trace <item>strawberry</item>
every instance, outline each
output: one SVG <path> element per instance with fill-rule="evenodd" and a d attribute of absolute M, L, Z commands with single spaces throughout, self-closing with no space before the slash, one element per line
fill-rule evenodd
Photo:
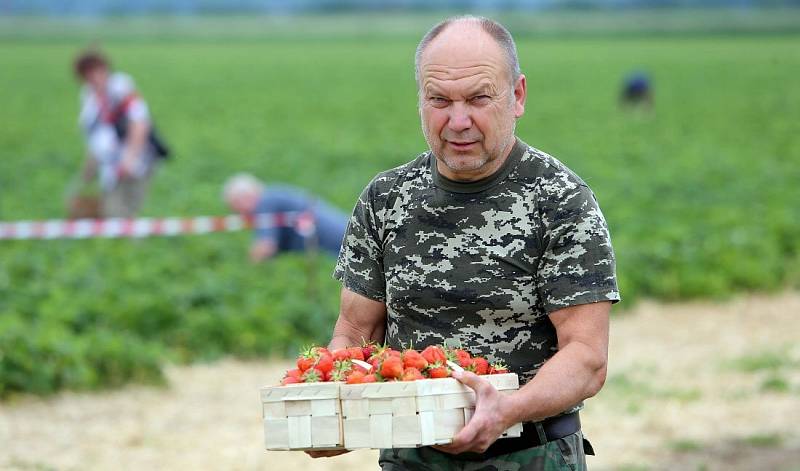
<path fill-rule="evenodd" d="M 365 383 L 373 383 L 377 381 L 377 378 L 375 374 L 368 374 L 364 376 L 363 381 Z"/>
<path fill-rule="evenodd" d="M 340 349 L 333 350 L 331 353 L 333 357 L 334 362 L 338 361 L 347 360 L 351 358 L 350 354 L 349 349 L 344 348 L 340 348 Z"/>
<path fill-rule="evenodd" d="M 287 370 L 286 375 L 288 377 L 294 377 L 299 379 L 302 377 L 303 371 L 298 368 L 294 368 L 296 369 L 291 369 Z"/>
<path fill-rule="evenodd" d="M 325 355 L 323 354 L 331 355 L 331 354 L 330 350 L 325 347 L 316 347 L 316 350 L 319 355 Z"/>
<path fill-rule="evenodd" d="M 324 381 L 325 372 L 313 367 L 305 371 L 302 378 L 303 382 L 307 383 L 320 382 Z"/>
<path fill-rule="evenodd" d="M 298 369 L 302 371 L 306 371 L 314 365 L 315 359 L 311 354 L 301 353 L 300 358 L 299 356 L 296 362 Z"/>
<path fill-rule="evenodd" d="M 281 384 L 282 385 L 292 384 L 301 383 L 303 382 L 302 379 L 295 377 L 291 376 L 287 376 L 282 379 Z"/>
<path fill-rule="evenodd" d="M 330 381 L 345 381 L 347 376 L 354 371 L 354 366 L 349 358 L 348 360 L 336 361 L 335 360 L 333 368 L 330 374 Z"/>
<path fill-rule="evenodd" d="M 428 373 L 429 378 L 445 378 L 450 376 L 450 372 L 449 368 L 438 362 L 429 366 Z"/>
<path fill-rule="evenodd" d="M 447 358 L 444 351 L 441 347 L 437 346 L 428 346 L 423 350 L 421 354 L 426 361 L 430 364 L 438 363 L 443 364 L 446 362 Z"/>
<path fill-rule="evenodd" d="M 414 367 L 407 367 L 403 372 L 402 378 L 401 376 L 402 381 L 412 381 L 424 379 L 424 377 L 420 371 L 420 370 Z"/>
<path fill-rule="evenodd" d="M 365 361 L 369 359 L 375 352 L 378 348 L 376 344 L 372 342 L 368 343 L 366 343 L 361 347 L 362 351 L 363 358 Z"/>
<path fill-rule="evenodd" d="M 402 354 L 403 364 L 405 368 L 415 368 L 420 371 L 424 370 L 428 364 L 427 360 L 418 352 L 412 349 L 406 349 Z"/>
<path fill-rule="evenodd" d="M 350 384 L 360 384 L 364 382 L 365 374 L 359 371 L 355 371 L 348 375 L 345 383 Z"/>
<path fill-rule="evenodd" d="M 297 360 L 297 365 L 300 370 L 305 371 L 314 366 L 315 366 L 320 357 L 324 352 L 328 352 L 328 356 L 330 354 L 326 348 L 316 346 L 312 346 L 303 350 L 300 354 Z"/>
<path fill-rule="evenodd" d="M 460 349 L 452 349 L 448 351 L 448 359 L 453 361 L 460 365 L 463 368 L 468 368 L 472 363 L 472 359 L 469 353 L 464 350 L 459 348 Z"/>
<path fill-rule="evenodd" d="M 333 364 L 334 360 L 332 355 L 325 350 L 324 352 L 321 352 L 317 360 L 313 366 L 317 368 L 326 373 L 330 372 L 333 368 Z"/>
<path fill-rule="evenodd" d="M 403 374 L 403 366 L 402 361 L 399 357 L 395 356 L 391 356 L 385 359 L 384 359 L 380 366 L 380 372 L 381 376 L 387 379 L 390 378 L 400 378 Z"/>
<path fill-rule="evenodd" d="M 359 360 L 364 361 L 365 359 L 362 349 L 359 347 L 348 347 L 347 350 L 350 359 L 355 359 Z"/>
<path fill-rule="evenodd" d="M 488 374 L 504 374 L 509 372 L 508 367 L 504 364 L 500 362 L 493 364 L 490 366 Z"/>
<path fill-rule="evenodd" d="M 488 362 L 484 357 L 479 357 L 473 358 L 469 369 L 479 375 L 484 375 L 488 374 L 490 367 Z"/>

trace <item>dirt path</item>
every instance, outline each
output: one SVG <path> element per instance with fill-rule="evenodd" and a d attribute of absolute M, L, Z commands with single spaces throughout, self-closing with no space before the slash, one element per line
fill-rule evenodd
<path fill-rule="evenodd" d="M 588 402 L 582 417 L 585 430 L 599 454 L 588 459 L 591 469 L 643 470 L 648 469 L 800 469 L 800 361 L 800 292 L 768 297 L 743 297 L 724 304 L 700 303 L 673 305 L 644 304 L 613 319 L 609 379 L 602 393 Z M 49 470 L 167 469 L 172 470 L 377 470 L 375 451 L 355 452 L 335 459 L 313 460 L 298 452 L 262 452 L 257 387 L 275 381 L 288 364 L 284 362 L 251 362 L 225 361 L 213 364 L 169 369 L 169 389 L 137 387 L 101 394 L 64 394 L 50 400 L 28 399 L 0 405 L 0 469 Z"/>

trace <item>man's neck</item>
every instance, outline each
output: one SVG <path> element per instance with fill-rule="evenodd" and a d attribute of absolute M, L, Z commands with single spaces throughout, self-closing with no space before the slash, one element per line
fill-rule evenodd
<path fill-rule="evenodd" d="M 488 162 L 480 168 L 466 171 L 455 172 L 439 159 L 436 159 L 437 170 L 442 176 L 452 181 L 468 183 L 480 180 L 488 177 L 496 173 L 501 168 L 508 158 L 514 147 L 517 138 L 513 135 L 502 152 L 500 157 Z"/>

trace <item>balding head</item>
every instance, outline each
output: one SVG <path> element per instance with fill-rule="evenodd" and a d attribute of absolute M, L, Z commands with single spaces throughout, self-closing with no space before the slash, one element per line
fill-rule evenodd
<path fill-rule="evenodd" d="M 453 180 L 474 181 L 492 174 L 501 166 L 515 143 L 514 131 L 516 120 L 523 115 L 526 95 L 526 81 L 517 64 L 515 47 L 507 31 L 497 23 L 483 18 L 463 17 L 444 21 L 436 26 L 427 34 L 418 47 L 416 62 L 419 97 L 419 108 L 423 132 L 433 154 L 437 159 L 437 167 L 442 175 Z"/>
<path fill-rule="evenodd" d="M 437 24 L 427 32 L 417 47 L 415 57 L 415 76 L 418 86 L 420 85 L 420 71 L 423 55 L 431 44 L 438 38 L 445 40 L 452 38 L 457 39 L 459 34 L 463 36 L 471 31 L 475 32 L 479 31 L 491 38 L 502 51 L 507 66 L 508 76 L 511 84 L 515 84 L 521 73 L 515 43 L 510 33 L 505 27 L 493 20 L 484 17 L 468 16 L 461 16 L 446 19 Z M 444 32 L 454 33 L 448 38 L 444 37 Z"/>
<path fill-rule="evenodd" d="M 264 190 L 264 186 L 262 182 L 252 175 L 245 173 L 239 173 L 229 178 L 226 182 L 223 188 L 223 197 L 232 209 L 240 213 L 253 213 Z"/>

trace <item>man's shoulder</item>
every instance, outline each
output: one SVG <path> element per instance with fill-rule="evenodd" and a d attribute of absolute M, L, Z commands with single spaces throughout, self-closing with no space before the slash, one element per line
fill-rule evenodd
<path fill-rule="evenodd" d="M 393 168 L 378 173 L 371 181 L 368 186 L 368 191 L 374 195 L 386 195 L 397 189 L 404 188 L 405 191 L 413 190 L 415 186 L 418 187 L 423 187 L 431 183 L 430 160 L 430 151 L 426 151 L 418 155 L 411 161 Z"/>
<path fill-rule="evenodd" d="M 523 143 L 525 148 L 514 176 L 517 179 L 522 180 L 535 185 L 546 190 L 560 187 L 567 188 L 575 188 L 579 186 L 588 186 L 585 181 L 566 165 L 558 159 L 550 154 L 532 146 Z"/>
<path fill-rule="evenodd" d="M 108 85 L 109 94 L 114 98 L 119 99 L 123 99 L 129 95 L 136 92 L 135 82 L 131 76 L 123 72 L 114 72 L 109 76 Z"/>

